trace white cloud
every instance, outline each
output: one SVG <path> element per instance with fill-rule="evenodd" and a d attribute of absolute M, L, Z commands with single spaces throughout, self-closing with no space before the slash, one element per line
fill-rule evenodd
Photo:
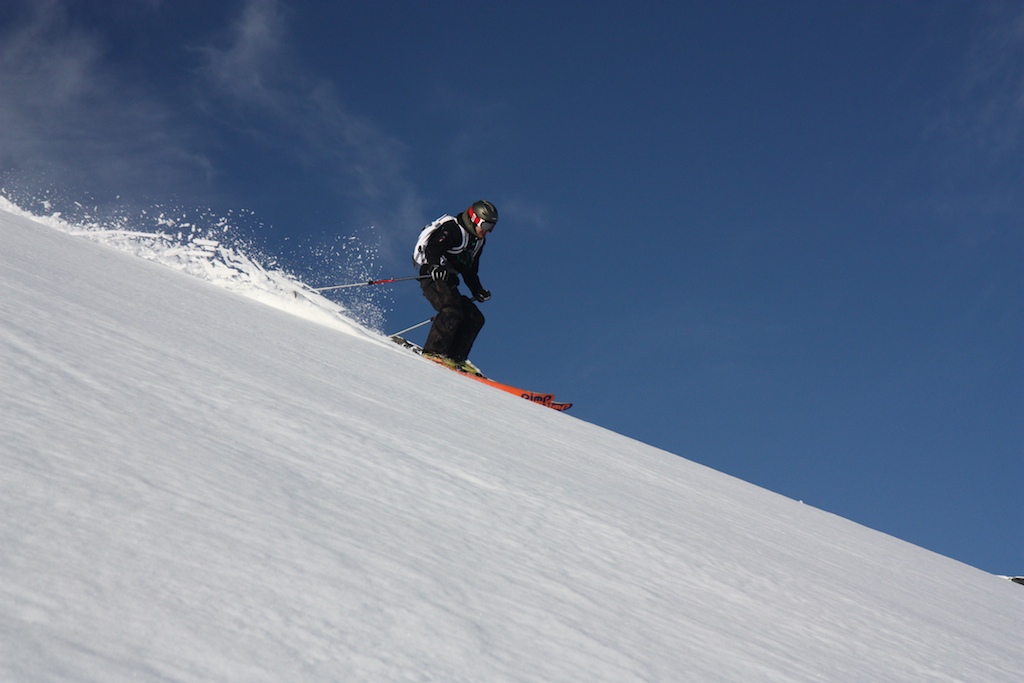
<path fill-rule="evenodd" d="M 967 48 L 957 56 L 958 69 L 950 74 L 947 87 L 936 107 L 934 119 L 926 132 L 927 152 L 934 171 L 934 189 L 922 206 L 945 224 L 957 227 L 956 251 L 964 250 L 970 244 L 994 245 L 1011 233 L 1020 235 L 1020 217 L 1024 212 L 1024 198 L 1020 190 L 1024 183 L 1024 8 L 1019 3 L 989 2 L 977 6 L 972 15 L 973 20 L 963 29 L 971 31 Z"/>
<path fill-rule="evenodd" d="M 403 233 L 423 219 L 416 192 L 406 175 L 407 149 L 401 141 L 347 107 L 331 83 L 300 60 L 288 21 L 292 8 L 277 0 L 248 0 L 228 24 L 216 25 L 216 13 L 183 37 L 165 68 L 174 71 L 172 84 L 165 73 L 155 75 L 117 55 L 117 31 L 132 31 L 135 22 L 177 11 L 171 3 L 156 3 L 110 6 L 107 23 L 83 19 L 70 0 L 13 0 L 0 27 L 0 174 L 41 179 L 92 195 L 160 198 L 169 192 L 198 201 L 215 192 L 219 175 L 237 172 L 214 154 L 224 145 L 224 130 L 230 130 L 264 152 L 268 169 L 289 167 L 321 184 L 316 190 L 326 196 L 344 198 L 352 227 L 374 224 L 387 236 L 389 225 L 402 226 Z"/>
<path fill-rule="evenodd" d="M 45 176 L 51 182 L 63 183 L 93 192 L 130 192 L 142 185 L 179 184 L 187 177 L 205 181 L 210 169 L 208 160 L 198 151 L 188 127 L 175 120 L 171 109 L 157 96 L 123 76 L 107 62 L 104 35 L 70 21 L 67 3 L 60 0 L 15 3 L 8 15 L 15 18 L 0 30 L 0 169 L 26 177 Z"/>
<path fill-rule="evenodd" d="M 406 177 L 407 149 L 403 143 L 345 105 L 330 82 L 318 76 L 295 58 L 284 5 L 274 0 L 250 0 L 233 26 L 224 45 L 202 48 L 205 57 L 203 97 L 217 110 L 233 112 L 232 124 L 249 135 L 255 142 L 274 148 L 319 176 L 337 192 L 350 198 L 367 221 L 375 222 L 382 217 L 401 223 L 421 220 L 417 194 Z M 249 127 L 254 111 L 267 118 L 264 127 Z"/>
<path fill-rule="evenodd" d="M 279 76 L 274 67 L 284 58 L 284 42 L 285 23 L 279 4 L 274 0 L 251 0 L 244 8 L 241 15 L 232 26 L 226 46 L 200 48 L 206 58 L 204 74 L 216 92 L 246 105 L 256 104 L 268 109 L 275 108 L 274 90 L 280 87 L 271 81 Z"/>
<path fill-rule="evenodd" d="M 1001 160 L 1008 155 L 1018 155 L 1024 151 L 1024 7 L 1014 3 L 995 3 L 990 5 L 982 23 L 975 33 L 969 52 L 965 55 L 964 65 L 947 108 L 947 120 L 952 129 L 977 153 L 981 153 L 991 161 Z"/>

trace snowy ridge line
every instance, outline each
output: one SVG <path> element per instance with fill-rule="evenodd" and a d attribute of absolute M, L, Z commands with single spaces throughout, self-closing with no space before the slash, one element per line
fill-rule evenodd
<path fill-rule="evenodd" d="M 94 230 L 66 230 L 67 234 L 75 236 L 86 236 L 90 237 L 99 235 L 112 236 L 136 237 L 151 238 L 160 238 L 168 240 L 174 239 L 173 236 L 163 233 L 150 233 L 142 231 L 137 231 L 118 229 L 104 229 L 98 228 Z"/>
<path fill-rule="evenodd" d="M 992 575 L 591 424 L 473 385 L 428 362 L 396 362 L 399 346 L 307 324 L 196 281 L 0 211 L 0 444 L 0 681 L 275 681 L 396 683 L 409 680 L 598 683 L 682 681 L 974 681 L 1018 683 L 1024 662 L 1019 636 L 1024 593 Z"/>
<path fill-rule="evenodd" d="M 112 227 L 99 223 L 74 224 L 66 220 L 58 212 L 48 216 L 39 216 L 21 208 L 0 194 L 0 210 L 15 214 L 75 237 L 81 237 L 174 269 L 307 320 L 352 334 L 379 335 L 353 320 L 348 309 L 316 292 L 312 288 L 286 272 L 267 268 L 237 248 L 209 236 L 209 230 L 203 232 L 192 222 L 179 223 L 162 215 L 154 217 L 161 229 L 152 233 L 142 230 Z M 226 232 L 229 227 L 222 220 L 217 228 Z M 181 228 L 173 232 L 168 228 Z"/>

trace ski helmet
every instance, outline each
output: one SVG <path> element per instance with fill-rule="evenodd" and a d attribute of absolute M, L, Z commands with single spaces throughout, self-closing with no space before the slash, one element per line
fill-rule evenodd
<path fill-rule="evenodd" d="M 498 213 L 496 208 L 491 202 L 484 200 L 480 200 L 473 203 L 466 211 L 467 216 L 473 224 L 480 228 L 482 232 L 488 232 L 493 229 L 498 219 Z"/>

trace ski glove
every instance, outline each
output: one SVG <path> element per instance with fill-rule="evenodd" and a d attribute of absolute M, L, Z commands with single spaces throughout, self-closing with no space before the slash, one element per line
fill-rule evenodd
<path fill-rule="evenodd" d="M 475 294 L 475 299 L 479 302 L 483 302 L 488 301 L 491 297 L 491 293 L 487 290 L 481 290 Z"/>
<path fill-rule="evenodd" d="M 448 276 L 448 270 L 444 267 L 439 265 L 435 265 L 431 268 L 430 275 L 431 279 L 435 282 L 443 282 L 447 280 Z"/>

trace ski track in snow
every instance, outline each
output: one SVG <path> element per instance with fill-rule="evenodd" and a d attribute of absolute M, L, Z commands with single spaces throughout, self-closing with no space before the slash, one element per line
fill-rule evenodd
<path fill-rule="evenodd" d="M 211 240 L 184 247 L 162 237 L 87 232 L 88 242 L 59 220 L 31 218 L 9 205 L 0 206 L 0 363 L 3 367 L 0 419 L 0 679 L 13 681 L 226 680 L 379 681 L 1018 681 L 1023 668 L 1024 591 L 1009 582 L 597 427 L 470 382 L 406 352 L 345 317 L 342 308 Z M 109 245 L 155 262 L 128 258 Z"/>

